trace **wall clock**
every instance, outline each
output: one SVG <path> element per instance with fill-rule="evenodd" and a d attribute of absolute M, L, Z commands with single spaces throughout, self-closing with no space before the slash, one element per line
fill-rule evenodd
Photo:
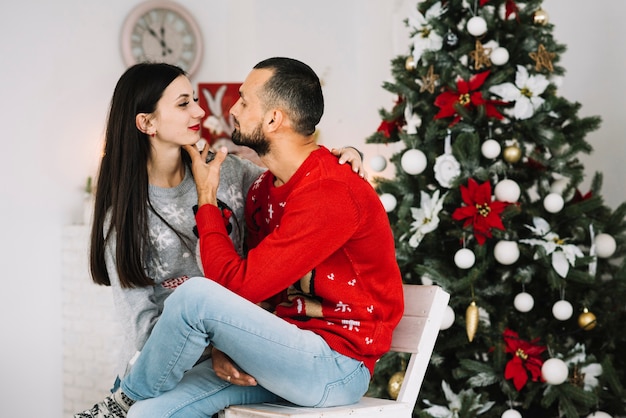
<path fill-rule="evenodd" d="M 125 63 L 129 66 L 141 62 L 164 62 L 180 66 L 184 70 L 191 76 L 198 68 L 202 59 L 203 45 L 200 29 L 192 15 L 179 4 L 168 0 L 149 0 L 138 5 L 129 13 L 123 25 L 121 36 L 122 55 Z"/>

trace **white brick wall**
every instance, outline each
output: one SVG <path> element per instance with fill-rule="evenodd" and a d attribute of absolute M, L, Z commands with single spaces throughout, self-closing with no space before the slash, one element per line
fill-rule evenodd
<path fill-rule="evenodd" d="M 73 414 L 88 408 L 108 395 L 115 379 L 114 372 L 118 350 L 121 340 L 121 335 L 113 314 L 113 306 L 110 288 L 93 284 L 88 269 L 89 227 L 85 225 L 64 226 L 62 241 L 62 269 L 63 363 L 63 418 L 70 418 Z"/>

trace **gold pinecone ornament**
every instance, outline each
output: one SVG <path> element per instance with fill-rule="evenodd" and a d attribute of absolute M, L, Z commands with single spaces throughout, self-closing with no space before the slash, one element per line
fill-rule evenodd
<path fill-rule="evenodd" d="M 473 299 L 472 301 L 466 310 L 466 331 L 469 342 L 472 342 L 475 336 L 477 330 L 479 318 L 478 308 L 475 301 Z"/>

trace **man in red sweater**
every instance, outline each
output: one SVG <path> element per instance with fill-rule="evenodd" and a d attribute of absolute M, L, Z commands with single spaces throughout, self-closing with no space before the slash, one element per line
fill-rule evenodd
<path fill-rule="evenodd" d="M 231 404 L 244 404 L 285 399 L 299 405 L 321 407 L 356 403 L 366 391 L 377 360 L 390 348 L 392 333 L 403 313 L 402 281 L 396 261 L 393 236 L 382 203 L 369 183 L 351 173 L 349 167 L 336 164 L 336 157 L 315 142 L 314 133 L 323 112 L 323 98 L 319 79 L 308 65 L 290 58 L 270 58 L 257 64 L 240 87 L 240 98 L 230 111 L 235 121 L 234 143 L 254 149 L 268 168 L 250 189 L 245 207 L 249 249 L 246 259 L 239 256 L 227 234 L 216 198 L 220 165 L 227 154 L 220 152 L 207 164 L 208 151 L 188 147 L 198 191 L 199 207 L 196 218 L 200 240 L 201 258 L 206 278 L 193 278 L 184 283 L 168 298 L 162 315 L 130 373 L 123 380 L 120 389 L 99 405 L 98 414 L 77 416 L 125 417 L 130 404 L 129 417 L 208 417 Z M 193 365 L 209 343 L 213 346 L 213 359 Z"/>

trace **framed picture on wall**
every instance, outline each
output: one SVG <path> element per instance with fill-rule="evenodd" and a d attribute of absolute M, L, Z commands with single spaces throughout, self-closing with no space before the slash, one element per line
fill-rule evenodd
<path fill-rule="evenodd" d="M 206 112 L 202 122 L 202 136 L 211 146 L 220 139 L 230 139 L 234 127 L 232 118 L 229 113 L 230 108 L 234 105 L 239 98 L 239 89 L 242 83 L 198 83 L 199 104 Z"/>

